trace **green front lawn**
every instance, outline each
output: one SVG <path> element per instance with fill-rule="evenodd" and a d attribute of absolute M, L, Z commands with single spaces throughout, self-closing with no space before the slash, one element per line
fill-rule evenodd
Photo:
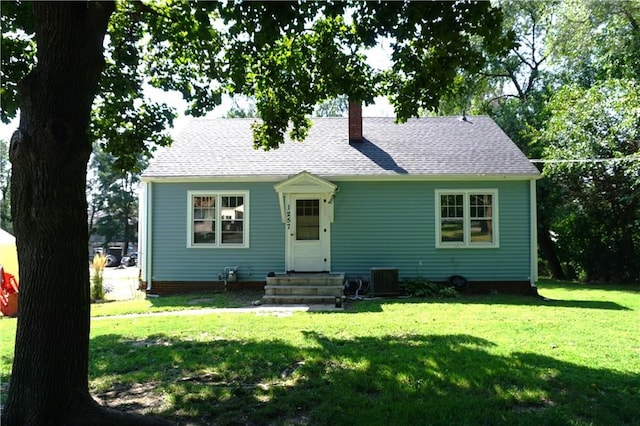
<path fill-rule="evenodd" d="M 140 291 L 141 296 L 131 300 L 119 301 L 108 301 L 100 303 L 95 303 L 91 305 L 91 313 L 92 317 L 165 312 L 177 311 L 208 308 L 234 308 L 251 306 L 251 302 L 261 298 L 264 292 L 251 291 L 253 292 L 202 293 L 204 294 L 181 295 L 151 298 L 145 298 L 143 293 Z"/>
<path fill-rule="evenodd" d="M 505 295 L 469 296 L 446 300 L 424 299 L 374 300 L 357 303 L 341 313 L 218 313 L 202 315 L 97 319 L 93 321 L 90 360 L 90 384 L 93 395 L 113 407 L 154 413 L 184 424 L 324 424 L 328 425 L 459 424 L 532 424 L 583 425 L 640 424 L 640 292 L 638 288 L 542 282 L 539 293 L 551 300 Z M 9 375 L 15 320 L 0 320 L 0 375 L 5 382 Z"/>

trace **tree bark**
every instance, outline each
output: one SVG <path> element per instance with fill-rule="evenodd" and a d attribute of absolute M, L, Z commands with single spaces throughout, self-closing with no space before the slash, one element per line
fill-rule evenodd
<path fill-rule="evenodd" d="M 538 237 L 539 247 L 543 258 L 548 262 L 551 278 L 563 280 L 566 276 L 556 252 L 554 243 L 552 241 L 549 228 L 545 225 L 540 224 L 538 228 Z"/>
<path fill-rule="evenodd" d="M 103 43 L 109 19 L 114 10 L 113 2 L 34 2 L 33 11 L 37 48 L 37 66 L 19 86 L 20 123 L 11 140 L 10 157 L 12 164 L 12 210 L 21 277 L 15 353 L 7 402 L 2 414 L 2 425 L 88 424 L 90 414 L 101 412 L 88 392 L 88 366 L 90 311 L 88 255 L 87 206 L 85 192 L 86 169 L 92 146 L 87 133 L 91 108 L 104 64 Z"/>

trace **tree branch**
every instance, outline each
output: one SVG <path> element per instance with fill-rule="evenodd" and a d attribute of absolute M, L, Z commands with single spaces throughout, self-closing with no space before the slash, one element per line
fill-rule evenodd
<path fill-rule="evenodd" d="M 631 26 L 634 34 L 637 34 L 640 30 L 639 24 L 638 23 L 632 13 L 626 7 L 622 10 L 624 10 L 624 14 L 627 18 L 628 19 Z"/>
<path fill-rule="evenodd" d="M 522 54 L 515 49 L 512 49 L 513 53 L 519 58 L 522 63 L 527 65 L 530 69 L 533 69 L 534 67 Z"/>

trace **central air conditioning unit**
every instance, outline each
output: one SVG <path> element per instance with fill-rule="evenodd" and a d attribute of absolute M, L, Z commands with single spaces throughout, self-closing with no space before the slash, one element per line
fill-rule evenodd
<path fill-rule="evenodd" d="M 399 277 L 398 268 L 378 268 L 370 268 L 370 293 L 374 296 L 396 296 L 400 294 Z"/>

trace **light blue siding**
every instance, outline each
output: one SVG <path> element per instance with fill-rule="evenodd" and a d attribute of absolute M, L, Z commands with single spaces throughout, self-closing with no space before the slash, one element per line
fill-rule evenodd
<path fill-rule="evenodd" d="M 152 280 L 167 281 L 215 281 L 226 266 L 239 266 L 238 275 L 242 281 L 262 281 L 269 271 L 284 271 L 284 226 L 281 222 L 278 199 L 271 183 L 154 183 L 152 186 L 152 216 Z M 188 191 L 216 191 L 249 190 L 249 212 L 250 246 L 246 248 L 187 248 L 188 206 Z"/>
<path fill-rule="evenodd" d="M 462 275 L 472 281 L 528 281 L 531 273 L 530 209 L 529 181 L 439 182 L 333 182 L 340 186 L 334 201 L 334 222 L 331 227 L 331 270 L 353 276 L 367 276 L 371 267 L 397 267 L 402 278 L 420 276 L 433 280 L 441 281 L 454 274 Z M 152 279 L 162 281 L 215 281 L 225 266 L 239 266 L 239 279 L 245 281 L 263 281 L 268 271 L 281 272 L 285 267 L 284 226 L 281 221 L 277 195 L 271 183 L 152 183 Z M 435 189 L 476 189 L 498 189 L 499 206 L 499 248 L 435 248 Z M 249 190 L 250 248 L 187 248 L 187 193 L 191 190 Z"/>
<path fill-rule="evenodd" d="M 528 181 L 502 181 L 498 182 L 406 182 L 402 183 L 384 182 L 338 182 L 340 190 L 335 201 L 335 222 L 332 229 L 332 269 L 352 275 L 368 276 L 369 269 L 373 267 L 398 267 L 401 278 L 419 276 L 438 281 L 443 281 L 453 274 L 463 275 L 469 280 L 528 281 L 530 276 L 530 202 Z M 499 248 L 435 248 L 435 214 L 434 195 L 436 189 L 476 189 L 498 189 L 499 211 Z"/>

